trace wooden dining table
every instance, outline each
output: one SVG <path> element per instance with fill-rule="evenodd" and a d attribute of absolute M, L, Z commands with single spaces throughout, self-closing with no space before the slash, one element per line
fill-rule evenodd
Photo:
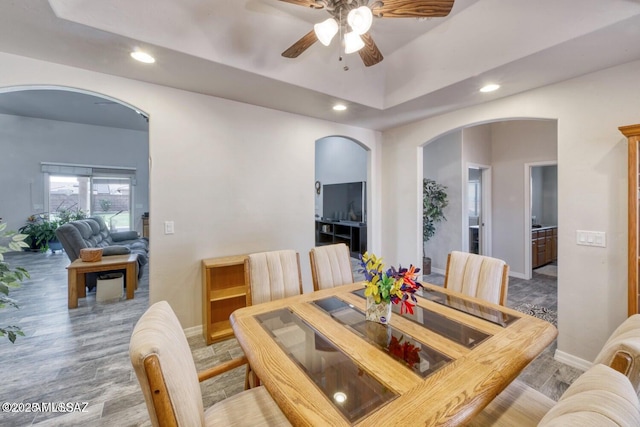
<path fill-rule="evenodd" d="M 255 373 L 293 425 L 331 426 L 354 425 L 358 426 L 463 425 L 495 398 L 539 354 L 555 339 L 558 330 L 548 322 L 514 310 L 456 293 L 435 285 L 425 284 L 413 313 L 400 314 L 400 306 L 395 306 L 388 326 L 365 320 L 364 281 L 238 309 L 231 316 L 232 328 Z"/>

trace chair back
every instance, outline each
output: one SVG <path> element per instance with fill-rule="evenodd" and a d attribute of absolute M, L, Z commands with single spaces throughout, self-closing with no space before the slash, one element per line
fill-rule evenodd
<path fill-rule="evenodd" d="M 275 251 L 250 254 L 245 262 L 248 264 L 245 269 L 247 273 L 250 286 L 251 298 L 251 304 L 257 304 L 297 295 L 302 294 L 302 283 L 300 269 L 299 257 L 298 253 L 292 250 L 283 250 L 279 251 Z"/>
<path fill-rule="evenodd" d="M 352 283 L 354 281 L 349 249 L 345 243 L 315 247 L 309 252 L 314 291 Z"/>
<path fill-rule="evenodd" d="M 188 343 L 178 319 L 166 300 L 152 305 L 141 317 L 134 328 L 130 342 L 129 352 L 131 361 L 142 390 L 151 421 L 153 426 L 203 426 L 205 421 L 201 391 L 196 369 Z"/>
<path fill-rule="evenodd" d="M 444 287 L 474 297 L 482 299 L 495 304 L 506 305 L 508 285 L 508 276 L 509 268 L 505 261 L 495 258 L 474 254 L 456 251 L 452 251 L 448 256 Z"/>
<path fill-rule="evenodd" d="M 608 339 L 599 353 L 594 360 L 594 364 L 605 364 L 627 376 L 630 380 L 636 392 L 640 392 L 640 314 L 634 314 L 628 318 L 620 325 L 616 329 Z"/>

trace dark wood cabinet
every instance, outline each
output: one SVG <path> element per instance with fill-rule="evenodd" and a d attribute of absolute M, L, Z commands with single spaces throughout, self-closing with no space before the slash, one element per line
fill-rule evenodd
<path fill-rule="evenodd" d="M 532 256 L 532 268 L 536 268 L 554 261 L 557 260 L 557 227 L 549 227 L 538 230 L 532 230 L 531 246 L 532 250 L 531 252 Z"/>
<path fill-rule="evenodd" d="M 334 222 L 330 221 L 316 220 L 315 230 L 316 242 L 316 246 L 338 243 L 344 243 L 348 246 L 352 256 L 356 257 L 360 254 L 364 254 L 367 250 L 367 229 L 366 225 L 357 222 L 345 221 Z"/>

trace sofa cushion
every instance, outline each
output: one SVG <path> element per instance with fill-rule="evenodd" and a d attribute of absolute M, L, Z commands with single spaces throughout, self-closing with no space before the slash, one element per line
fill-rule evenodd
<path fill-rule="evenodd" d="M 125 246 L 116 245 L 112 245 L 103 248 L 103 256 L 121 255 L 130 254 L 131 250 Z"/>
<path fill-rule="evenodd" d="M 582 426 L 586 425 L 603 426 L 609 425 L 630 426 L 640 426 L 640 403 L 634 389 L 626 376 L 605 365 L 599 364 L 592 367 L 578 378 L 566 391 L 555 406 L 544 416 L 539 425 L 544 427 L 555 426 Z"/>
<path fill-rule="evenodd" d="M 140 237 L 136 231 L 125 231 L 123 232 L 117 232 L 111 233 L 111 237 L 113 242 L 120 242 L 130 240 L 134 240 Z"/>

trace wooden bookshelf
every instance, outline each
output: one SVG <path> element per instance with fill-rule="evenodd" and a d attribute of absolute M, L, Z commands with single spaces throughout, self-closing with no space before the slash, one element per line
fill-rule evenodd
<path fill-rule="evenodd" d="M 202 260 L 202 300 L 203 334 L 207 345 L 233 336 L 233 332 L 229 321 L 229 317 L 233 311 L 251 304 L 249 287 L 245 280 L 245 263 L 246 255 L 231 256 L 206 259 Z"/>

